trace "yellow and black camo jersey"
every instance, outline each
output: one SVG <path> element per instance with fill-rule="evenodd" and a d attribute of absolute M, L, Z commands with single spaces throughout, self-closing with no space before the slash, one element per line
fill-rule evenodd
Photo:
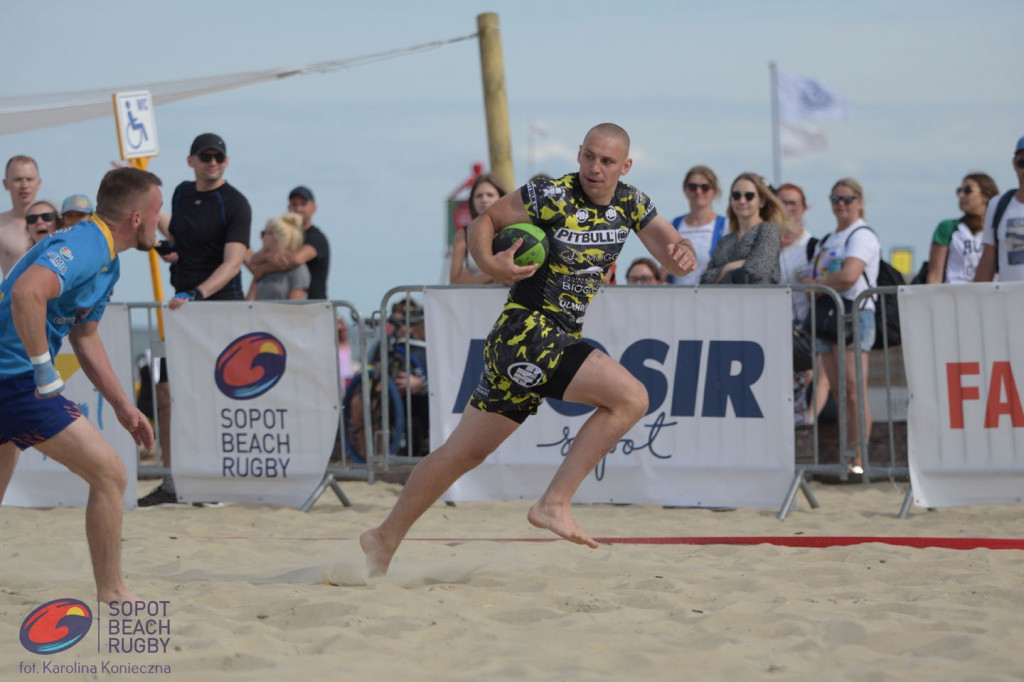
<path fill-rule="evenodd" d="M 537 179 L 522 186 L 521 195 L 531 222 L 545 231 L 549 244 L 548 257 L 534 275 L 513 285 L 505 309 L 520 307 L 541 311 L 568 332 L 579 333 L 587 307 L 600 288 L 605 274 L 618 257 L 630 232 L 638 232 L 658 214 L 649 197 L 634 187 L 620 182 L 609 205 L 596 205 L 583 193 L 578 172 L 556 179 Z"/>

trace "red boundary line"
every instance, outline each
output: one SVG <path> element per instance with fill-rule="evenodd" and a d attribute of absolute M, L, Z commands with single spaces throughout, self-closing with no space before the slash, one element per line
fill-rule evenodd
<path fill-rule="evenodd" d="M 918 548 L 940 548 L 964 550 L 977 549 L 1009 549 L 1024 550 L 1024 539 L 934 537 L 812 536 L 710 536 L 706 537 L 612 537 L 594 538 L 599 543 L 613 545 L 746 545 L 769 544 L 778 546 L 815 548 L 877 543 Z M 170 535 L 168 539 L 231 540 L 341 541 L 355 538 L 335 537 L 232 536 L 182 535 Z M 459 544 L 473 542 L 520 542 L 531 543 L 560 541 L 558 537 L 532 538 L 465 538 L 454 537 L 450 538 L 407 538 L 414 541 L 437 542 Z"/>

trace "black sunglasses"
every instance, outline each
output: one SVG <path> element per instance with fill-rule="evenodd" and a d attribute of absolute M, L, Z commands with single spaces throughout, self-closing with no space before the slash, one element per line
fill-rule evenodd
<path fill-rule="evenodd" d="M 956 193 L 957 195 L 961 194 L 968 195 L 972 194 L 974 192 L 974 188 L 971 186 L 956 187 Z"/>
<path fill-rule="evenodd" d="M 1017 158 L 1015 161 L 1015 165 L 1019 168 L 1020 168 L 1024 169 L 1024 157 L 1020 157 L 1022 158 Z"/>
<path fill-rule="evenodd" d="M 226 156 L 220 152 L 208 152 L 204 151 L 197 155 L 201 162 L 206 163 L 215 159 L 218 164 L 224 163 Z"/>
<path fill-rule="evenodd" d="M 849 206 L 858 198 L 852 195 L 830 195 L 829 198 L 832 204 L 837 204 L 841 202 Z"/>
<path fill-rule="evenodd" d="M 702 191 L 707 192 L 712 190 L 712 185 L 708 183 L 687 183 L 687 189 L 692 192 Z"/>
<path fill-rule="evenodd" d="M 757 195 L 756 192 L 749 191 L 744 193 L 737 191 L 733 191 L 731 194 L 732 199 L 738 201 L 742 198 L 744 198 L 749 202 L 754 200 Z"/>
<path fill-rule="evenodd" d="M 28 225 L 32 225 L 41 220 L 45 222 L 55 222 L 57 214 L 52 212 L 40 213 L 42 214 L 26 215 L 26 222 Z"/>

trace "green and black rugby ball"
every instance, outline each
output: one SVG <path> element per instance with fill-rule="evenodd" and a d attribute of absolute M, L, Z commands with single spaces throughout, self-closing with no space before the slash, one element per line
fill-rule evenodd
<path fill-rule="evenodd" d="M 507 250 L 513 246 L 517 239 L 522 238 L 523 242 L 516 251 L 514 261 L 516 265 L 525 266 L 536 264 L 541 264 L 545 261 L 548 250 L 548 243 L 547 236 L 541 228 L 529 223 L 518 223 L 506 227 L 496 234 L 492 243 L 492 251 L 496 253 Z"/>

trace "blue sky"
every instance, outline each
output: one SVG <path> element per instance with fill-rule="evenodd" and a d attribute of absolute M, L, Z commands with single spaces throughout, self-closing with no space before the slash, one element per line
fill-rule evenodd
<path fill-rule="evenodd" d="M 1002 190 L 1012 185 L 1012 147 L 1024 131 L 1024 89 L 1019 87 L 1024 3 L 1008 0 L 833 3 L 820 1 L 687 3 L 674 1 L 500 2 L 259 2 L 49 2 L 3 4 L 0 40 L 7 57 L 0 82 L 6 95 L 62 92 L 156 82 L 342 59 L 473 34 L 478 13 L 499 14 L 517 182 L 540 170 L 556 175 L 575 170 L 575 149 L 589 126 L 607 119 L 621 124 L 632 134 L 635 165 L 626 180 L 646 191 L 668 219 L 686 211 L 680 184 L 687 167 L 706 162 L 727 186 L 740 171 L 771 172 L 769 61 L 788 73 L 815 78 L 851 100 L 851 120 L 822 122 L 830 147 L 820 158 L 783 162 L 781 179 L 803 185 L 812 204 L 807 225 L 819 237 L 835 228 L 826 197 L 834 180 L 852 174 L 865 188 L 867 218 L 889 248 L 910 245 L 921 262 L 937 222 L 958 214 L 953 190 L 964 174 L 981 169 L 994 177 Z M 411 56 L 318 75 L 301 76 L 169 104 L 156 110 L 161 155 L 149 165 L 165 182 L 165 195 L 191 174 L 184 160 L 193 136 L 209 130 L 224 136 L 232 160 L 226 178 L 247 196 L 253 207 L 253 236 L 267 219 L 284 211 L 288 189 L 306 183 L 318 195 L 318 223 L 332 242 L 330 297 L 352 301 L 368 313 L 392 285 L 439 283 L 444 236 L 445 196 L 469 174 L 473 162 L 488 162 L 478 44 L 472 39 Z M 38 131 L 0 136 L 0 158 L 26 153 L 38 159 L 44 183 L 39 197 L 57 200 L 77 191 L 91 195 L 117 152 L 113 117 Z M 145 300 L 150 290 L 145 257 L 127 252 L 117 300 Z M 527 165 L 529 122 L 541 121 L 551 133 L 534 148 L 536 168 Z M 644 251 L 634 239 L 621 257 L 627 262 Z"/>

